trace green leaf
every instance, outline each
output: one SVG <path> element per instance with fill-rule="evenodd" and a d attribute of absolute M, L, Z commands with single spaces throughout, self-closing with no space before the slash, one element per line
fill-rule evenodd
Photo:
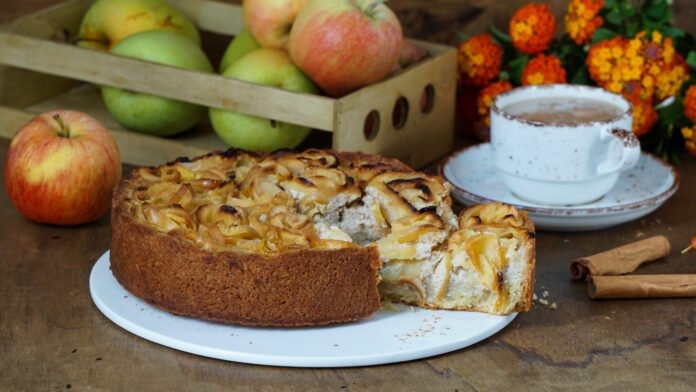
<path fill-rule="evenodd" d="M 499 41 L 505 43 L 511 43 L 512 41 L 510 37 L 507 33 L 503 32 L 492 25 L 489 25 L 489 30 L 493 36 L 495 38 Z"/>
<path fill-rule="evenodd" d="M 600 28 L 595 31 L 595 32 L 592 38 L 592 43 L 594 43 L 610 39 L 620 34 L 617 33 L 617 32 L 610 30 L 606 28 Z"/>
<path fill-rule="evenodd" d="M 673 13 L 669 8 L 668 10 L 663 18 L 663 21 L 666 22 L 672 21 L 673 17 Z"/>
<path fill-rule="evenodd" d="M 614 25 L 619 26 L 623 23 L 624 19 L 622 14 L 620 12 L 616 11 L 612 11 L 608 13 L 607 13 L 604 19 L 608 22 Z"/>
<path fill-rule="evenodd" d="M 630 1 L 622 0 L 617 4 L 616 9 L 620 12 L 625 16 L 629 17 L 633 16 L 636 12 L 636 8 L 635 5 Z"/>
<path fill-rule="evenodd" d="M 683 115 L 684 108 L 683 104 L 683 100 L 681 97 L 677 97 L 670 105 L 657 109 L 659 121 L 663 124 L 667 126 L 677 124 L 681 122 Z"/>
<path fill-rule="evenodd" d="M 460 41 L 461 42 L 467 41 L 470 37 L 469 35 L 460 31 L 457 31 L 456 34 L 458 38 Z"/>
<path fill-rule="evenodd" d="M 591 83 L 591 80 L 586 68 L 582 67 L 581 69 L 577 71 L 570 81 L 571 84 L 576 84 L 587 85 Z"/>
<path fill-rule="evenodd" d="M 522 84 L 522 74 L 525 67 L 530 59 L 528 55 L 524 55 L 513 60 L 509 62 L 509 69 L 510 77 L 512 84 L 518 86 Z"/>
<path fill-rule="evenodd" d="M 686 59 L 687 64 L 693 69 L 696 69 L 696 50 L 693 50 L 689 52 Z"/>
<path fill-rule="evenodd" d="M 656 21 L 664 20 L 668 15 L 669 8 L 666 2 L 658 1 L 653 2 L 649 2 L 647 7 L 648 8 L 644 10 L 643 14 L 652 19 Z"/>
<path fill-rule="evenodd" d="M 615 0 L 605 0 L 604 7 L 608 9 L 609 9 L 613 8 L 617 6 L 617 1 Z"/>
<path fill-rule="evenodd" d="M 510 79 L 510 75 L 508 71 L 501 71 L 499 74 L 498 79 L 502 81 L 509 81 Z"/>
<path fill-rule="evenodd" d="M 696 50 L 696 38 L 690 33 L 686 32 L 685 35 L 674 40 L 674 44 L 675 48 L 682 56 L 686 58 L 689 52 Z"/>
<path fill-rule="evenodd" d="M 493 40 L 497 43 L 503 48 L 504 52 L 504 61 L 508 62 L 517 57 L 518 55 L 516 50 L 512 44 L 512 40 L 507 34 L 499 30 L 493 25 L 489 26 L 489 31 L 493 37 Z"/>
<path fill-rule="evenodd" d="M 678 28 L 671 26 L 666 26 L 660 29 L 660 30 L 663 35 L 670 37 L 674 39 L 684 37 L 685 35 L 684 31 Z"/>
<path fill-rule="evenodd" d="M 641 29 L 641 27 L 640 23 L 636 22 L 632 22 L 627 25 L 626 29 L 626 33 L 625 35 L 629 37 L 634 37 Z"/>

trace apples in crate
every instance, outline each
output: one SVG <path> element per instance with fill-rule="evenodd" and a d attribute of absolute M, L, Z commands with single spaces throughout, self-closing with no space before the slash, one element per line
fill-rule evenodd
<path fill-rule="evenodd" d="M 295 148 L 308 134 L 310 129 L 303 126 L 279 122 L 272 119 L 263 118 L 214 108 L 210 108 L 210 120 L 216 132 L 224 142 L 232 146 L 252 150 L 273 150 L 283 148 Z M 312 81 L 303 74 L 301 70 L 292 63 L 286 52 L 276 49 L 258 49 L 244 56 L 229 66 L 225 71 L 224 76 L 248 82 L 272 86 L 293 91 L 309 93 L 318 93 L 318 89 Z"/>
<path fill-rule="evenodd" d="M 186 102 L 106 86 L 101 89 L 104 102 L 108 110 L 117 121 L 129 129 L 153 135 L 166 136 L 176 134 L 186 130 L 197 124 L 206 113 L 206 108 L 201 106 Z M 112 48 L 111 53 L 118 55 L 140 59 L 162 64 L 206 72 L 213 72 L 213 68 L 205 54 L 195 43 L 179 33 L 161 30 L 154 30 L 137 33 L 120 42 Z"/>
<path fill-rule="evenodd" d="M 392 11 L 385 5 L 383 0 L 310 0 L 300 13 L 292 26 L 289 43 L 289 52 L 293 61 L 330 96 L 339 97 L 383 79 L 398 63 L 403 40 L 403 35 L 400 23 Z"/>
<path fill-rule="evenodd" d="M 242 30 L 230 43 L 226 49 L 221 60 L 218 70 L 220 73 L 224 73 L 227 68 L 233 63 L 252 51 L 260 48 L 260 46 L 248 30 Z"/>
<path fill-rule="evenodd" d="M 287 49 L 290 33 L 296 18 L 307 2 L 307 0 L 244 0 L 243 5 L 243 15 L 245 25 L 259 44 L 264 47 L 278 49 Z"/>
<path fill-rule="evenodd" d="M 78 42 L 80 46 L 107 50 L 129 36 L 142 31 L 157 30 L 163 30 L 181 33 L 200 46 L 201 42 L 200 36 L 194 24 L 178 11 L 170 6 L 163 0 L 97 0 L 88 10 L 83 18 L 79 31 L 79 38 Z"/>

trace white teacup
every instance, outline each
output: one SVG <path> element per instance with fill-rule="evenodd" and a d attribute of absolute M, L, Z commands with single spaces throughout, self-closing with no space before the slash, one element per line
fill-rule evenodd
<path fill-rule="evenodd" d="M 521 198 L 535 203 L 551 205 L 572 205 L 588 203 L 597 200 L 610 191 L 616 183 L 621 172 L 634 167 L 640 156 L 640 143 L 632 132 L 632 110 L 629 102 L 620 96 L 599 88 L 577 85 L 557 84 L 521 87 L 499 95 L 494 101 L 491 111 L 491 144 L 494 151 L 494 161 L 505 184 L 512 192 Z"/>

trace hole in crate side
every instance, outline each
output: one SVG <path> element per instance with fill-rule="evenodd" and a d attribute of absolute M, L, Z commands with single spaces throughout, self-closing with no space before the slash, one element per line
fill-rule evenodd
<path fill-rule="evenodd" d="M 407 99 L 403 96 L 396 100 L 392 113 L 392 123 L 394 128 L 398 130 L 404 127 L 408 119 L 409 111 L 409 104 Z"/>
<path fill-rule="evenodd" d="M 426 114 L 431 112 L 433 108 L 435 99 L 435 90 L 432 84 L 429 84 L 425 86 L 421 95 L 419 104 L 421 112 Z"/>
<path fill-rule="evenodd" d="M 371 110 L 367 115 L 364 121 L 364 125 L 363 129 L 365 140 L 371 141 L 375 139 L 379 131 L 380 125 L 380 113 L 376 110 Z"/>

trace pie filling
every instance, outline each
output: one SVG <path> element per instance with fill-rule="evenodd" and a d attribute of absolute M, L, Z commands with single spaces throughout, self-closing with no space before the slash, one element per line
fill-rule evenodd
<path fill-rule="evenodd" d="M 437 176 L 431 176 L 386 163 L 362 162 L 358 159 L 347 159 L 331 151 L 310 149 L 300 153 L 281 151 L 270 154 L 258 154 L 237 150 L 210 154 L 192 159 L 182 158 L 162 166 L 137 169 L 125 200 L 129 213 L 139 222 L 164 233 L 178 231 L 184 239 L 202 249 L 214 252 L 232 250 L 264 255 L 272 255 L 304 249 L 337 249 L 360 246 L 377 246 L 382 260 L 380 293 L 384 299 L 435 308 L 454 309 L 473 309 L 500 314 L 511 312 L 529 294 L 527 273 L 533 260 L 533 226 L 523 213 L 509 206 L 495 203 L 470 208 L 457 217 L 451 209 L 450 185 Z"/>

